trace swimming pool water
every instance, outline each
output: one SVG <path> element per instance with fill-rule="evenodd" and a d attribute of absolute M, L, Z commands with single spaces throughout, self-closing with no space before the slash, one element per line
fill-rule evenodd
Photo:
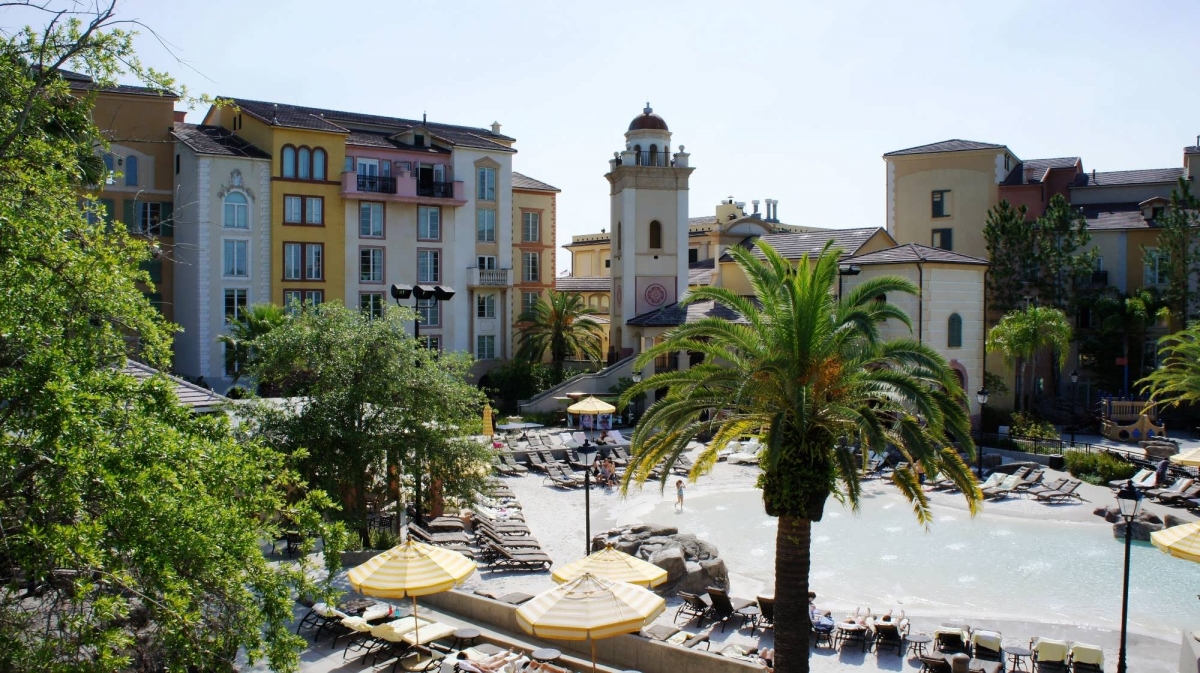
<path fill-rule="evenodd" d="M 1026 519 L 985 513 L 972 519 L 965 511 L 935 506 L 935 519 L 928 531 L 918 525 L 909 505 L 897 494 L 866 496 L 857 515 L 830 499 L 823 520 L 813 525 L 811 586 L 821 597 L 821 603 L 836 607 L 868 606 L 878 609 L 902 608 L 914 614 L 1035 620 L 1111 628 L 1119 627 L 1123 554 L 1122 541 L 1113 537 L 1109 524 Z M 673 499 L 656 504 L 650 511 L 627 512 L 642 521 L 674 526 L 716 544 L 729 569 L 735 594 L 773 593 L 776 520 L 764 514 L 760 491 L 749 490 L 691 496 L 683 513 L 674 512 Z M 1135 543 L 1131 561 L 1130 628 L 1158 635 L 1200 627 L 1200 565 L 1166 555 L 1147 543 Z"/>

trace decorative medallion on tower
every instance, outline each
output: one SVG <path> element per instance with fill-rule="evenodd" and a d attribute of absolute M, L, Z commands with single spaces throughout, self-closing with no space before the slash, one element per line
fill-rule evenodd
<path fill-rule="evenodd" d="M 636 278 L 637 298 L 635 310 L 637 314 L 648 312 L 676 302 L 676 281 L 674 276 L 640 276 Z"/>

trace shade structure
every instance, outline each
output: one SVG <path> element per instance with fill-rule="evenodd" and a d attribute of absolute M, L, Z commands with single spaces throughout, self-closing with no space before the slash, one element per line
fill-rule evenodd
<path fill-rule="evenodd" d="M 585 574 L 589 574 L 614 582 L 622 582 L 649 588 L 661 584 L 667 580 L 668 572 L 664 569 L 613 548 L 609 546 L 584 558 L 556 569 L 551 577 L 558 583 L 568 582 Z"/>
<path fill-rule="evenodd" d="M 490 405 L 485 405 L 483 409 L 483 434 L 486 436 L 491 437 L 495 435 L 495 431 L 493 417 L 493 413 Z"/>
<path fill-rule="evenodd" d="M 1150 536 L 1152 544 L 1170 555 L 1196 562 L 1200 562 L 1200 522 L 1194 522 L 1152 532 Z"/>
<path fill-rule="evenodd" d="M 1200 449 L 1194 449 L 1168 457 L 1172 463 L 1185 466 L 1200 466 Z"/>
<path fill-rule="evenodd" d="M 611 414 L 617 411 L 615 407 L 593 396 L 590 396 L 568 407 L 567 411 L 574 414 L 585 415 L 590 415 Z"/>
<path fill-rule="evenodd" d="M 347 578 L 354 589 L 365 595 L 383 598 L 402 598 L 411 597 L 413 601 L 413 618 L 417 618 L 417 596 L 434 594 L 449 590 L 465 581 L 477 569 L 474 561 L 455 551 L 411 540 L 373 557 L 364 563 L 350 570 Z"/>

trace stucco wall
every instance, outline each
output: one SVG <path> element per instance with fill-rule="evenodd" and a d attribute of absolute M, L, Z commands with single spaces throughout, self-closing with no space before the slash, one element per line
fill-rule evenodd
<path fill-rule="evenodd" d="M 998 174 L 1003 172 L 1003 150 L 986 150 L 893 157 L 888 157 L 888 201 L 892 216 L 889 220 L 890 232 L 898 243 L 932 244 L 932 229 L 953 228 L 953 250 L 971 256 L 986 257 L 986 247 L 982 234 L 988 210 L 998 202 Z M 948 217 L 932 218 L 932 193 L 936 190 L 949 190 Z"/>

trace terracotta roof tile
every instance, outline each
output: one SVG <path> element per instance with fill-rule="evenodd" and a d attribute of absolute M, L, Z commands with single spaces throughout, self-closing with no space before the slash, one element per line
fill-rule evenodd
<path fill-rule="evenodd" d="M 909 243 L 841 260 L 845 263 L 861 265 L 878 264 L 932 262 L 956 264 L 988 265 L 987 260 L 924 245 Z"/>
<path fill-rule="evenodd" d="M 539 191 L 545 191 L 560 192 L 561 190 L 548 184 L 514 171 L 512 173 L 512 188 Z"/>
<path fill-rule="evenodd" d="M 201 125 L 178 122 L 174 124 L 173 136 L 198 154 L 238 157 L 254 159 L 271 159 L 270 155 L 224 128 L 219 126 Z"/>
<path fill-rule="evenodd" d="M 1006 145 L 957 139 L 943 141 L 899 150 L 886 153 L 882 156 L 895 156 L 938 153 L 977 150 L 986 149 L 1003 149 Z"/>

